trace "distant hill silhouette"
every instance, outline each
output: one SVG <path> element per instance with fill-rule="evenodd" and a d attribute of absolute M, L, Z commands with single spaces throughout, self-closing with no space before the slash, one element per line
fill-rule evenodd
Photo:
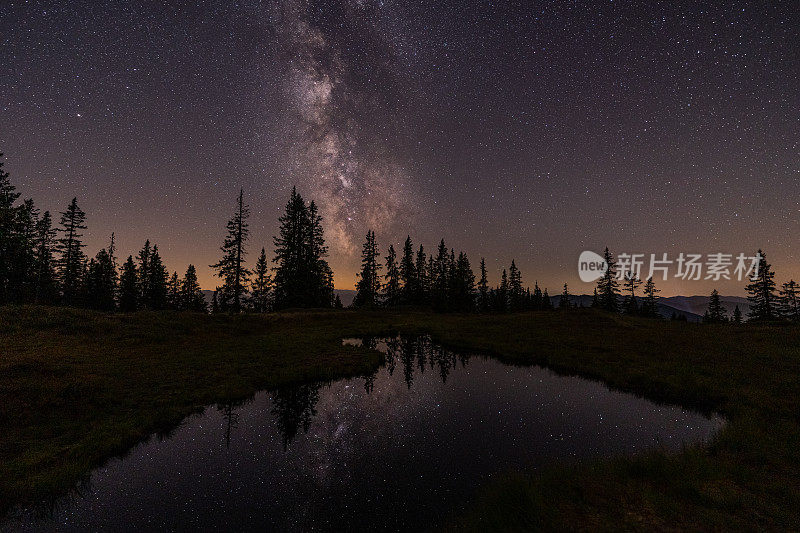
<path fill-rule="evenodd" d="M 697 295 L 693 296 L 674 296 L 658 298 L 658 311 L 661 316 L 669 319 L 673 313 L 679 316 L 685 316 L 689 322 L 700 322 L 708 306 L 709 296 Z M 747 316 L 749 305 L 746 297 L 732 296 L 721 296 L 720 299 L 723 306 L 727 311 L 729 317 L 732 316 L 734 308 L 738 305 L 743 316 Z M 340 298 L 344 307 L 350 306 L 356 294 L 354 290 L 335 289 L 334 291 Z M 581 305 L 585 307 L 591 307 L 592 295 L 570 295 L 570 301 L 575 305 Z M 206 300 L 211 305 L 213 291 L 209 290 L 202 290 Z M 560 295 L 550 297 L 554 307 L 558 307 Z"/>
<path fill-rule="evenodd" d="M 680 310 L 702 316 L 708 308 L 709 296 L 695 295 L 697 296 L 674 296 L 661 298 L 660 302 Z M 732 316 L 734 309 L 738 305 L 743 316 L 746 316 L 750 309 L 748 301 L 745 297 L 731 296 L 720 296 L 720 301 L 722 305 L 726 310 L 729 317 Z"/>
<path fill-rule="evenodd" d="M 685 316 L 688 322 L 700 322 L 708 302 L 708 297 L 688 297 L 691 298 L 705 298 L 705 306 L 700 314 L 692 311 L 674 306 L 667 302 L 668 298 L 659 298 L 657 308 L 658 313 L 665 318 L 670 318 L 674 314 L 677 316 Z M 593 295 L 570 295 L 570 302 L 574 305 L 581 305 L 584 307 L 590 307 L 593 299 Z M 550 297 L 554 307 L 559 307 L 560 295 Z M 637 298 L 641 305 L 642 298 Z M 744 313 L 741 306 L 740 309 Z M 680 298 L 687 298 L 685 297 L 677 297 Z"/>

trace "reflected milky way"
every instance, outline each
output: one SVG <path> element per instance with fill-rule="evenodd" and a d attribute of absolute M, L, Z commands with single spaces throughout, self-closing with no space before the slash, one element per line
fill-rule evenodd
<path fill-rule="evenodd" d="M 256 394 L 253 400 L 241 406 L 221 404 L 187 420 L 164 440 L 152 439 L 92 473 L 89 492 L 66 503 L 53 516 L 39 519 L 24 511 L 12 527 L 26 529 L 128 529 L 319 530 L 415 530 L 442 520 L 467 502 L 494 474 L 544 463 L 553 460 L 631 453 L 656 446 L 674 450 L 686 443 L 708 439 L 723 424 L 721 420 L 612 391 L 601 384 L 574 377 L 563 377 L 537 367 L 511 367 L 489 358 L 464 356 L 445 350 L 424 339 L 346 340 L 384 351 L 387 361 L 374 375 L 322 384 L 309 384 Z"/>

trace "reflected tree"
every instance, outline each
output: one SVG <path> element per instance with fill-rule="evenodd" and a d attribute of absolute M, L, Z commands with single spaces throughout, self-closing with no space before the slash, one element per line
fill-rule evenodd
<path fill-rule="evenodd" d="M 292 441 L 302 426 L 304 433 L 308 431 L 311 422 L 316 414 L 316 405 L 319 399 L 319 393 L 320 385 L 311 383 L 297 386 L 279 388 L 272 392 L 273 405 L 271 412 L 276 418 L 278 428 L 283 440 L 284 450 Z"/>
<path fill-rule="evenodd" d="M 401 342 L 401 348 L 400 357 L 403 365 L 404 379 L 409 390 L 413 381 L 414 365 L 417 353 L 417 347 L 418 343 L 416 339 L 410 338 L 403 338 Z"/>
<path fill-rule="evenodd" d="M 226 422 L 225 435 L 226 448 L 229 448 L 232 429 L 238 425 L 239 415 L 235 410 L 239 404 L 232 402 L 226 402 L 228 403 L 218 404 L 217 408 L 222 414 Z"/>
<path fill-rule="evenodd" d="M 377 376 L 377 370 L 369 375 L 365 376 L 365 381 L 364 386 L 366 394 L 370 394 L 374 389 L 374 383 Z"/>

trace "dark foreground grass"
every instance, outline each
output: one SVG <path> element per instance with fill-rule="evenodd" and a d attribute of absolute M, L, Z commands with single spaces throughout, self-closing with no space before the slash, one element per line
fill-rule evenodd
<path fill-rule="evenodd" d="M 654 399 L 724 414 L 729 422 L 712 444 L 671 455 L 655 451 L 635 458 L 552 465 L 540 471 L 517 473 L 486 488 L 467 514 L 452 518 L 452 527 L 475 530 L 564 529 L 800 529 L 800 328 L 775 326 L 708 326 L 629 319 L 583 310 L 567 313 L 532 313 L 503 316 L 439 315 L 412 311 L 396 313 L 310 312 L 235 317 L 155 313 L 114 316 L 60 309 L 0 308 L 0 505 L 34 501 L 67 490 L 89 470 L 153 432 L 172 428 L 181 418 L 207 404 L 247 397 L 254 391 L 308 379 L 327 379 L 368 372 L 380 364 L 377 353 L 339 345 L 342 336 L 395 333 L 430 333 L 438 341 L 455 348 L 491 353 L 510 363 L 546 365 L 558 371 L 600 379 L 614 387 Z"/>

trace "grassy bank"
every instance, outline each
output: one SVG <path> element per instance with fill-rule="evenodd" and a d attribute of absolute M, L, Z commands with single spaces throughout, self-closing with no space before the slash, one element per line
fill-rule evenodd
<path fill-rule="evenodd" d="M 26 307 L 0 309 L 0 509 L 17 502 L 30 502 L 64 492 L 75 484 L 80 477 L 112 455 L 121 453 L 149 434 L 174 427 L 183 417 L 211 403 L 246 398 L 256 390 L 312 379 L 327 379 L 367 372 L 379 365 L 380 355 L 366 351 L 340 349 L 340 317 L 332 313 L 232 317 L 174 313 L 144 313 L 128 315 L 107 315 L 79 310 Z"/>
<path fill-rule="evenodd" d="M 342 336 L 396 332 L 429 333 L 450 347 L 489 352 L 509 362 L 545 364 L 559 371 L 601 379 L 615 387 L 656 399 L 723 413 L 730 423 L 708 448 L 693 448 L 676 455 L 653 453 L 631 459 L 553 466 L 538 472 L 522 472 L 488 487 L 467 516 L 455 517 L 452 525 L 469 529 L 609 528 L 621 525 L 629 529 L 797 528 L 800 524 L 800 373 L 800 328 L 767 326 L 753 327 L 709 326 L 630 319 L 581 310 L 570 313 L 533 313 L 492 317 L 401 313 L 316 312 L 234 317 L 154 313 L 114 316 L 61 309 L 9 308 L 0 310 L 0 499 L 3 504 L 33 500 L 65 490 L 90 469 L 154 431 L 170 427 L 194 410 L 216 401 L 245 397 L 256 390 L 312 378 L 331 378 L 369 371 L 378 364 L 377 354 L 339 345 Z"/>

